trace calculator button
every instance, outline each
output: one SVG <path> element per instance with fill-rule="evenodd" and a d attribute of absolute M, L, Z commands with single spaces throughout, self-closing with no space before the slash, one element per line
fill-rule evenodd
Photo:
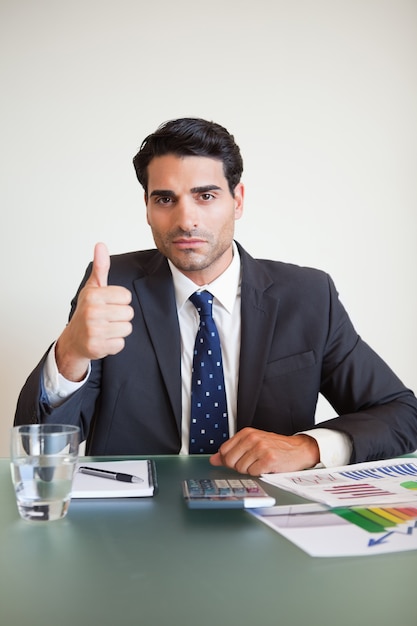
<path fill-rule="evenodd" d="M 236 479 L 231 479 L 228 481 L 232 490 L 235 495 L 243 495 L 247 492 L 244 486 L 240 480 Z"/>
<path fill-rule="evenodd" d="M 250 479 L 242 479 L 242 483 L 244 486 L 247 492 L 253 495 L 254 493 L 258 493 L 261 491 L 259 486 L 258 485 L 254 480 Z"/>
<path fill-rule="evenodd" d="M 187 481 L 187 487 L 189 492 L 191 496 L 199 496 L 203 495 L 203 490 L 200 484 L 200 481 L 192 479 L 188 480 Z"/>
<path fill-rule="evenodd" d="M 215 482 L 209 479 L 201 479 L 200 484 L 205 496 L 217 495 L 218 491 L 217 486 L 216 488 Z"/>
<path fill-rule="evenodd" d="M 216 486 L 218 490 L 218 495 L 221 496 L 228 496 L 232 494 L 232 490 L 227 480 L 219 479 L 214 481 Z"/>

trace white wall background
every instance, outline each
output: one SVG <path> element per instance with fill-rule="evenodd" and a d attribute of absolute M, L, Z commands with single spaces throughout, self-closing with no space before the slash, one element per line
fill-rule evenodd
<path fill-rule="evenodd" d="M 0 317 L 0 455 L 8 456 L 8 438 L 18 393 L 27 375 L 66 323 L 69 304 L 98 239 L 106 241 L 112 254 L 154 245 L 145 221 L 142 194 L 130 163 L 143 138 L 164 120 L 181 116 L 202 116 L 225 125 L 235 136 L 245 160 L 246 214 L 237 225 L 237 237 L 253 254 L 323 268 L 331 274 L 360 334 L 386 359 L 407 385 L 417 390 L 416 350 L 417 346 L 416 242 L 417 210 L 417 2 L 413 0 L 190 0 L 0 0 L 0 202 L 3 220 L 0 235 L 1 298 Z M 325 403 L 319 406 L 319 420 L 332 414 Z"/>

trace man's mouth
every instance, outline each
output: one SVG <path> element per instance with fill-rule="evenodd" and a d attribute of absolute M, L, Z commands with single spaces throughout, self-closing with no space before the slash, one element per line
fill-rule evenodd
<path fill-rule="evenodd" d="M 192 238 L 178 238 L 174 239 L 172 243 L 176 247 L 180 249 L 186 249 L 199 247 L 205 243 L 203 239 L 191 237 Z"/>

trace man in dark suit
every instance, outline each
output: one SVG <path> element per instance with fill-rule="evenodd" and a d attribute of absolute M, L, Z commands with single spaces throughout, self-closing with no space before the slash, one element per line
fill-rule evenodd
<path fill-rule="evenodd" d="M 168 454 L 189 452 L 192 357 L 199 316 L 189 297 L 195 291 L 208 290 L 213 296 L 213 316 L 220 336 L 227 401 L 228 440 L 212 449 L 211 464 L 224 465 L 252 475 L 312 467 L 320 463 L 327 466 L 393 457 L 417 449 L 417 400 L 380 358 L 357 334 L 340 302 L 331 278 L 322 271 L 271 261 L 253 259 L 234 239 L 234 224 L 243 212 L 244 189 L 240 180 L 243 167 L 240 150 L 225 128 L 205 120 L 186 118 L 167 122 L 145 139 L 134 161 L 137 176 L 144 189 L 147 217 L 157 249 L 109 257 L 105 244 L 96 244 L 94 258 L 73 301 L 68 325 L 29 377 L 19 397 L 15 423 L 44 422 L 80 424 L 89 454 Z M 315 425 L 315 413 L 319 392 L 326 397 L 339 416 Z"/>

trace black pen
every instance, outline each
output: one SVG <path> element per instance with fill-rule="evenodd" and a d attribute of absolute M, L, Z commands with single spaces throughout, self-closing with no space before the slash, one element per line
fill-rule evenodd
<path fill-rule="evenodd" d="M 144 482 L 142 478 L 133 475 L 101 469 L 83 466 L 80 466 L 78 471 L 82 473 L 98 477 L 124 482 L 136 483 L 140 483 Z"/>

